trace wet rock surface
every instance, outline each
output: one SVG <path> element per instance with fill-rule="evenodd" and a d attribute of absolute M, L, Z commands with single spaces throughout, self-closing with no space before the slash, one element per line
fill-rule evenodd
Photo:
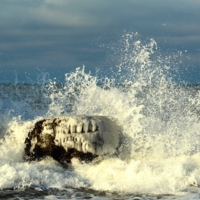
<path fill-rule="evenodd" d="M 78 158 L 84 161 L 89 162 L 100 155 L 113 154 L 116 150 L 119 145 L 119 129 L 115 122 L 107 117 L 103 116 L 61 116 L 59 117 L 49 118 L 41 120 L 35 123 L 34 128 L 29 132 L 27 137 L 25 140 L 25 152 L 24 159 L 28 161 L 39 160 L 47 156 L 50 156 L 61 163 L 70 163 L 72 158 Z"/>

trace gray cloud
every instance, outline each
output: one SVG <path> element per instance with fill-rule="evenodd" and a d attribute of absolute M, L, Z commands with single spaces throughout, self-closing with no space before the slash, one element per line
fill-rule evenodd
<path fill-rule="evenodd" d="M 20 70 L 20 67 L 30 67 L 51 68 L 55 67 L 67 70 L 80 66 L 84 64 L 91 69 L 95 67 L 107 67 L 106 61 L 109 48 L 99 48 L 103 45 L 108 47 L 119 40 L 124 30 L 137 32 L 141 35 L 141 39 L 155 38 L 163 54 L 167 51 L 187 51 L 186 55 L 196 58 L 191 61 L 193 66 L 199 67 L 198 60 L 200 41 L 200 28 L 199 24 L 200 14 L 200 2 L 197 0 L 190 1 L 184 0 L 175 0 L 164 1 L 156 0 L 152 1 L 124 0 L 125 1 L 117 0 L 110 1 L 104 0 L 99 1 L 89 0 L 36 0 L 32 1 L 22 0 L 2 0 L 0 10 L 0 67 L 2 70 L 7 68 Z"/>

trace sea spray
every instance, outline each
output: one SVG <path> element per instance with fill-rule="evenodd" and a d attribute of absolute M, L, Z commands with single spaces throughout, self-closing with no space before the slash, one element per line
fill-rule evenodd
<path fill-rule="evenodd" d="M 118 66 L 118 73 L 124 85 L 115 89 L 113 82 L 109 85 L 108 90 L 94 89 L 88 86 L 88 90 L 83 90 L 83 98 L 79 98 L 79 103 L 76 109 L 82 112 L 86 110 L 90 113 L 96 110 L 95 107 L 100 108 L 100 113 L 114 114 L 123 129 L 123 133 L 130 137 L 128 145 L 131 145 L 131 155 L 127 161 L 115 159 L 110 159 L 102 161 L 99 165 L 86 165 L 87 169 L 82 165 L 76 165 L 75 170 L 89 179 L 93 181 L 93 188 L 100 190 L 105 190 L 140 193 L 173 193 L 182 191 L 190 185 L 199 185 L 199 179 L 198 172 L 199 166 L 199 135 L 200 131 L 198 111 L 199 107 L 199 89 L 183 84 L 177 85 L 173 80 L 172 68 L 177 72 L 176 66 L 170 66 L 176 63 L 171 57 L 163 57 L 159 54 L 155 53 L 157 46 L 154 40 L 150 40 L 150 44 L 141 45 L 141 41 L 134 41 L 133 45 L 129 42 L 130 35 L 126 35 L 126 40 L 125 56 L 122 55 L 122 61 Z M 94 99 L 93 91 L 102 91 L 97 94 Z M 92 178 L 89 174 L 93 174 Z M 173 59 L 176 59 L 175 54 Z"/>
<path fill-rule="evenodd" d="M 1 113 L 1 127 L 0 164 L 0 185 L 2 189 L 10 187 L 42 186 L 46 188 L 56 187 L 61 189 L 65 187 L 86 188 L 115 192 L 138 194 L 179 194 L 188 191 L 192 191 L 194 186 L 197 192 L 200 181 L 200 148 L 200 135 L 199 114 L 200 104 L 199 99 L 200 93 L 198 87 L 191 86 L 184 84 L 177 84 L 174 79 L 177 73 L 176 55 L 163 57 L 155 40 L 151 39 L 147 42 L 142 41 L 137 34 L 133 33 L 123 35 L 119 48 L 115 47 L 115 54 L 119 57 L 118 64 L 113 70 L 116 78 L 102 78 L 86 73 L 84 68 L 78 68 L 73 72 L 66 74 L 66 82 L 58 85 L 55 80 L 51 80 L 47 83 L 45 73 L 39 79 L 41 84 L 31 84 L 1 85 L 1 99 L 0 103 Z M 28 163 L 23 161 L 24 139 L 36 121 L 46 117 L 58 115 L 71 115 L 69 114 L 106 115 L 114 117 L 121 127 L 125 142 L 118 157 L 106 158 L 100 162 L 94 163 L 82 163 L 75 159 L 71 162 L 73 167 L 68 170 L 64 169 L 56 162 L 50 158 L 37 162 Z"/>

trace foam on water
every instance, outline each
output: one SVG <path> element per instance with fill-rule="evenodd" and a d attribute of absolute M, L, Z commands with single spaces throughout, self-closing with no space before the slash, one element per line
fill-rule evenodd
<path fill-rule="evenodd" d="M 162 57 L 154 40 L 147 42 L 142 42 L 135 33 L 124 34 L 119 49 L 115 49 L 117 56 L 120 57 L 119 64 L 116 69 L 115 79 L 106 78 L 99 80 L 97 76 L 85 73 L 84 68 L 77 68 L 75 72 L 66 74 L 66 81 L 63 85 L 59 85 L 52 81 L 39 87 L 35 85 L 28 86 L 25 93 L 17 83 L 14 88 L 4 85 L 1 94 L 0 107 L 2 111 L 0 118 L 1 143 L 0 148 L 0 188 L 18 188 L 33 185 L 46 188 L 54 187 L 58 188 L 73 187 L 77 188 L 82 187 L 100 190 L 138 194 L 182 194 L 189 193 L 195 190 L 198 194 L 200 179 L 200 136 L 199 113 L 200 104 L 199 100 L 200 92 L 197 88 L 184 85 L 178 85 L 173 82 L 173 74 L 176 70 L 176 56 Z M 69 114 L 78 115 L 102 115 L 114 117 L 122 129 L 125 141 L 119 157 L 106 158 L 98 163 L 81 163 L 75 158 L 72 162 L 72 169 L 63 169 L 57 162 L 50 158 L 37 162 L 28 163 L 23 161 L 24 140 L 36 121 L 46 117 Z M 192 200 L 197 197 L 191 195 Z M 28 88 L 32 87 L 31 93 Z"/>

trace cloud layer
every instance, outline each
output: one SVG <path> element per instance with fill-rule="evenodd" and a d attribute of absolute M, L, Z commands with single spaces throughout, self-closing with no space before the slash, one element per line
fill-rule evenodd
<path fill-rule="evenodd" d="M 163 52 L 172 50 L 183 51 L 188 57 L 195 58 L 191 61 L 196 71 L 200 71 L 197 59 L 200 52 L 200 27 L 199 23 L 200 15 L 200 2 L 196 0 L 190 1 L 185 0 L 167 1 L 153 0 L 155 1 L 119 0 L 108 1 L 106 0 L 97 1 L 91 0 L 36 0 L 32 1 L 22 0 L 7 0 L 1 2 L 0 13 L 0 44 L 0 68 L 4 74 L 6 68 L 19 70 L 30 67 L 60 68 L 71 69 L 84 64 L 91 69 L 94 67 L 106 67 L 104 62 L 106 58 L 107 50 L 99 47 L 103 44 L 108 45 L 119 39 L 124 30 L 137 32 L 145 39 L 150 38 L 154 38 Z"/>

